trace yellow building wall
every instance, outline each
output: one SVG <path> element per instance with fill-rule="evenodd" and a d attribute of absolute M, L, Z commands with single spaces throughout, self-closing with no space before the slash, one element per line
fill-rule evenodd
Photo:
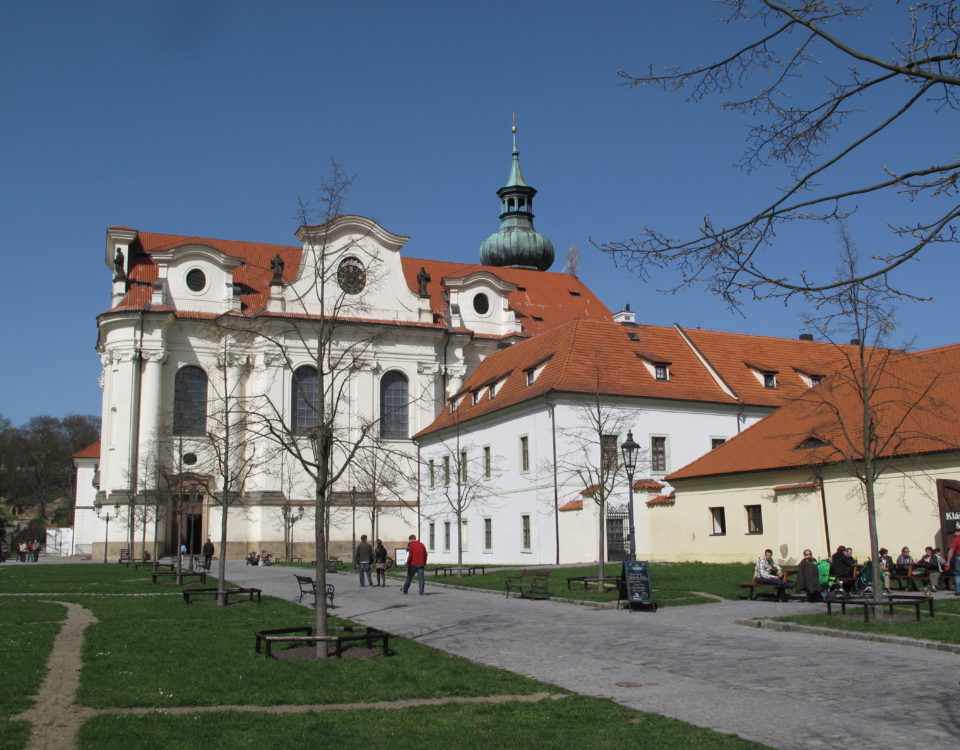
<path fill-rule="evenodd" d="M 783 564 L 797 564 L 805 547 L 811 548 L 817 558 L 828 557 L 841 544 L 854 548 L 854 557 L 862 562 L 869 557 L 870 549 L 866 508 L 860 483 L 831 467 L 824 475 L 827 528 L 819 488 L 775 493 L 772 487 L 812 482 L 810 470 L 794 470 L 675 481 L 676 499 L 673 505 L 651 507 L 649 513 L 652 559 L 664 561 L 753 562 L 768 548 L 774 551 L 774 559 Z M 877 521 L 879 546 L 888 548 L 895 558 L 902 546 L 908 546 L 917 558 L 927 545 L 946 547 L 940 535 L 936 479 L 960 480 L 960 456 L 955 453 L 919 459 L 899 459 L 880 477 L 877 486 Z M 763 534 L 747 533 L 747 505 L 762 506 Z M 712 534 L 711 511 L 714 506 L 725 508 L 726 534 Z"/>

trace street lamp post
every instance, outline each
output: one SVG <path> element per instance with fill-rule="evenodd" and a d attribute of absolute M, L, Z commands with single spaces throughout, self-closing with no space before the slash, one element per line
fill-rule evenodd
<path fill-rule="evenodd" d="M 292 530 L 297 521 L 302 520 L 305 513 L 305 509 L 303 505 L 299 506 L 295 515 L 293 509 L 288 505 L 284 505 L 281 510 L 286 534 L 286 549 L 285 551 L 287 562 L 292 562 L 293 557 L 292 538 Z"/>
<path fill-rule="evenodd" d="M 109 512 L 102 518 L 105 522 L 105 533 L 104 554 L 103 563 L 107 564 L 108 551 L 109 523 L 111 519 Z M 99 500 L 95 500 L 94 505 L 98 518 L 99 517 L 103 506 Z M 118 517 L 120 508 L 119 503 L 114 505 L 114 518 Z"/>
<path fill-rule="evenodd" d="M 640 446 L 633 440 L 632 431 L 628 431 L 627 438 L 621 446 L 624 466 L 628 481 L 629 552 L 628 558 L 631 562 L 636 560 L 633 484 L 633 479 Z"/>
<path fill-rule="evenodd" d="M 351 551 L 352 549 L 353 566 L 355 570 L 357 566 L 356 553 L 356 508 L 357 492 L 356 487 L 351 487 L 351 493 L 352 519 L 352 544 Z"/>

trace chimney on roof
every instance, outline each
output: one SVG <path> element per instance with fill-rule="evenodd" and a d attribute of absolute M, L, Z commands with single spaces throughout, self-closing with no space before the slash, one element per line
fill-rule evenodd
<path fill-rule="evenodd" d="M 849 341 L 850 345 L 856 346 L 860 346 L 861 342 L 859 338 L 853 338 Z"/>
<path fill-rule="evenodd" d="M 628 323 L 632 324 L 635 323 L 635 313 L 631 311 L 629 303 L 627 304 L 624 310 L 614 314 L 613 319 L 614 322 L 623 323 Z"/>
<path fill-rule="evenodd" d="M 799 340 L 804 341 L 814 341 L 814 336 L 810 333 L 799 333 Z"/>

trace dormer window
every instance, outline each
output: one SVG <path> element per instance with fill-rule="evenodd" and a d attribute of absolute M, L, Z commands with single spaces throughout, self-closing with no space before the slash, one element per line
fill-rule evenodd
<path fill-rule="evenodd" d="M 525 370 L 525 385 L 529 386 L 533 384 L 536 376 L 534 369 Z"/>
<path fill-rule="evenodd" d="M 816 386 L 821 384 L 823 380 L 823 375 L 811 375 L 810 378 L 811 383 L 811 387 Z"/>
<path fill-rule="evenodd" d="M 796 446 L 796 449 L 801 450 L 806 450 L 823 447 L 827 445 L 827 443 L 821 439 L 815 436 L 809 436 Z"/>
<path fill-rule="evenodd" d="M 194 268 L 187 272 L 185 280 L 188 288 L 191 292 L 199 293 L 203 291 L 207 283 L 205 274 L 200 268 Z"/>
<path fill-rule="evenodd" d="M 482 394 L 482 389 L 474 391 L 472 395 L 472 402 L 474 406 L 481 400 Z"/>
<path fill-rule="evenodd" d="M 669 369 L 667 365 L 662 363 L 660 364 L 655 364 L 654 369 L 655 379 L 659 381 L 669 381 Z"/>
<path fill-rule="evenodd" d="M 762 373 L 763 378 L 763 382 L 764 388 L 771 389 L 777 389 L 777 384 L 776 373 L 767 371 Z"/>

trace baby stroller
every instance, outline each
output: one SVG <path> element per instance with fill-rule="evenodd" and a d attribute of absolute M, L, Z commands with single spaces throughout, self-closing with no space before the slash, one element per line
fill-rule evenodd
<path fill-rule="evenodd" d="M 862 567 L 855 581 L 855 590 L 861 594 L 873 594 L 873 574 L 872 570 L 873 566 L 872 561 L 868 560 Z M 881 572 L 880 582 L 881 592 L 885 591 L 885 584 L 883 576 Z"/>

